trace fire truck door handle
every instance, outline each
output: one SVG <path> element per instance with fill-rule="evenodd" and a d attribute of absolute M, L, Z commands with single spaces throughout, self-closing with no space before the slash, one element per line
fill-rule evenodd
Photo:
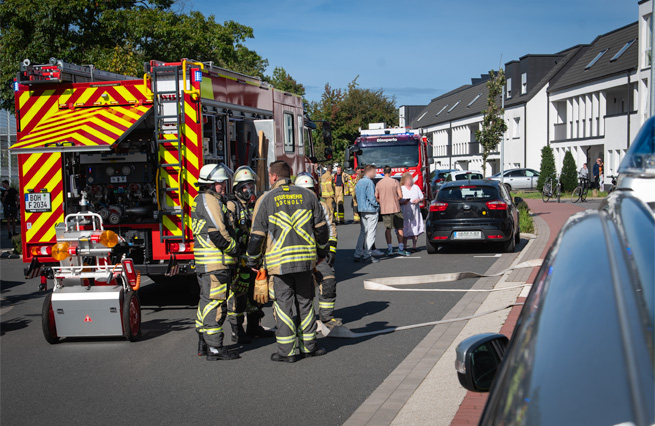
<path fill-rule="evenodd" d="M 54 142 L 46 143 L 44 146 L 45 148 L 53 146 L 60 147 L 62 147 L 66 145 L 73 146 L 75 146 L 74 142 L 69 141 L 65 141 L 63 142 Z"/>

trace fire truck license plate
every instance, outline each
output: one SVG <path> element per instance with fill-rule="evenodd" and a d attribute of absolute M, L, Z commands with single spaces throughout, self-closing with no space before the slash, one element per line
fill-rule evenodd
<path fill-rule="evenodd" d="M 47 212 L 51 212 L 51 193 L 29 193 L 25 195 L 25 211 L 30 213 Z"/>

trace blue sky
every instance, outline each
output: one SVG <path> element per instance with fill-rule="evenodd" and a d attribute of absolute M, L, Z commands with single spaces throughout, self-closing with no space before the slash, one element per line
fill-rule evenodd
<path fill-rule="evenodd" d="M 255 0 L 241 1 L 185 0 L 185 7 L 216 15 L 216 21 L 233 20 L 253 28 L 256 37 L 245 44 L 269 60 L 269 73 L 277 66 L 283 66 L 292 76 L 305 85 L 309 101 L 319 99 L 327 82 L 333 87 L 344 87 L 357 76 L 361 87 L 384 89 L 387 94 L 396 96 L 398 105 L 427 104 L 434 97 L 470 82 L 470 78 L 498 67 L 502 57 L 502 64 L 530 53 L 555 53 L 577 44 L 590 43 L 598 35 L 637 21 L 638 17 L 638 0 L 447 0 L 420 1 L 410 0 L 279 0 L 273 1 Z"/>

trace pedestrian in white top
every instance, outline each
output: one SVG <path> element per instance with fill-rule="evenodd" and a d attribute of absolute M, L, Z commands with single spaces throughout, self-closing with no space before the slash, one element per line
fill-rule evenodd
<path fill-rule="evenodd" d="M 419 236 L 425 232 L 425 226 L 419 204 L 424 199 L 424 195 L 420 188 L 415 184 L 411 173 L 404 173 L 401 178 L 401 187 L 403 198 L 406 202 L 401 205 L 404 221 L 404 226 L 403 230 L 405 247 L 408 247 L 407 243 L 410 238 L 413 242 L 413 250 L 417 250 L 417 241 Z"/>

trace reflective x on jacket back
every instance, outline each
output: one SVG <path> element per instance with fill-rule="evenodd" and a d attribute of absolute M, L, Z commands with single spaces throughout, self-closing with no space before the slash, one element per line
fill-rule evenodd
<path fill-rule="evenodd" d="M 326 255 L 327 246 L 330 233 L 322 207 L 314 193 L 306 189 L 292 185 L 289 179 L 282 179 L 275 184 L 271 190 L 263 194 L 255 205 L 253 224 L 247 254 L 250 264 L 258 260 L 264 251 L 263 265 L 267 270 L 269 275 L 281 275 L 312 270 L 316 264 L 318 252 L 322 256 Z"/>
<path fill-rule="evenodd" d="M 327 223 L 329 230 L 329 244 L 331 252 L 336 253 L 337 243 L 337 227 L 333 217 L 330 217 L 328 206 L 325 202 L 321 200 L 320 204 L 323 210 Z"/>
<path fill-rule="evenodd" d="M 197 273 L 203 273 L 235 267 L 236 263 L 235 255 L 239 252 L 237 245 L 226 227 L 226 219 L 227 208 L 217 193 L 211 190 L 206 190 L 195 197 L 191 212 L 192 228 L 195 242 L 194 249 L 194 255 Z"/>

